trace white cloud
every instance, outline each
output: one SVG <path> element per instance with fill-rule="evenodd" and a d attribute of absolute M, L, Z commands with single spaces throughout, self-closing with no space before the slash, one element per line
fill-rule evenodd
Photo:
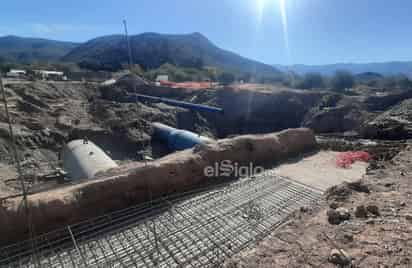
<path fill-rule="evenodd" d="M 10 28 L 12 27 L 0 26 L 0 36 L 11 35 L 11 34 L 15 34 L 14 32 L 15 29 Z"/>

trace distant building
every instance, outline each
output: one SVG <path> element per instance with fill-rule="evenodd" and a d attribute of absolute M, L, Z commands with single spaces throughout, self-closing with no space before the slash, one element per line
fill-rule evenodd
<path fill-rule="evenodd" d="M 26 76 L 27 72 L 25 70 L 11 69 L 10 71 L 6 73 L 6 76 L 12 78 L 21 78 L 25 76 Z"/>
<path fill-rule="evenodd" d="M 68 77 L 64 76 L 64 73 L 59 71 L 38 70 L 37 70 L 34 70 L 35 74 L 39 76 L 44 80 L 67 80 L 67 78 Z"/>
<path fill-rule="evenodd" d="M 69 80 L 78 81 L 100 82 L 103 82 L 112 79 L 116 79 L 114 76 L 113 78 L 111 72 L 100 71 L 94 72 L 96 71 L 72 71 L 65 74 Z"/>
<path fill-rule="evenodd" d="M 158 75 L 156 78 L 156 82 L 165 81 L 169 81 L 169 79 L 168 75 Z"/>

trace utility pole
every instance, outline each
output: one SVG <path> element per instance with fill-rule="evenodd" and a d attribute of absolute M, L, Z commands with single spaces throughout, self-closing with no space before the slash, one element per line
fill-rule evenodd
<path fill-rule="evenodd" d="M 12 144 L 12 149 L 16 167 L 18 174 L 19 179 L 22 190 L 23 198 L 23 202 L 26 210 L 28 209 L 27 200 L 27 192 L 26 187 L 24 182 L 23 173 L 20 161 L 20 159 L 16 143 L 16 139 L 14 133 L 12 125 L 12 122 L 8 108 L 8 104 L 6 95 L 2 79 L 1 72 L 0 75 L 0 88 L 4 104 L 5 109 L 5 113 L 9 129 L 9 133 L 11 138 Z"/>
<path fill-rule="evenodd" d="M 128 52 L 128 56 L 129 70 L 131 73 L 132 69 L 132 55 L 130 41 L 128 33 L 127 22 L 126 20 L 123 20 L 124 28 L 127 44 Z"/>
<path fill-rule="evenodd" d="M 4 104 L 6 118 L 8 125 L 9 129 L 9 133 L 11 140 L 12 149 L 19 180 L 21 186 L 23 198 L 23 202 L 24 210 L 26 215 L 28 227 L 32 250 L 36 261 L 40 268 L 40 263 L 37 257 L 34 236 L 34 226 L 33 226 L 28 202 L 26 186 L 24 182 L 24 176 L 21 164 L 21 160 L 19 154 L 16 142 L 16 138 L 14 134 L 11 117 L 9 112 L 7 98 L 5 90 L 3 83 L 1 72 L 0 73 L 0 89 Z"/>
<path fill-rule="evenodd" d="M 125 35 L 127 44 L 128 52 L 128 57 L 129 73 L 132 74 L 132 67 L 133 63 L 132 58 L 132 53 L 130 39 L 128 33 L 127 21 L 124 18 L 123 22 Z M 136 102 L 136 108 L 138 112 L 139 110 L 139 106 L 137 100 Z M 135 84 L 134 85 L 134 91 L 136 95 L 137 93 L 137 88 Z M 144 142 L 143 147 L 144 151 L 145 150 L 146 146 Z"/>

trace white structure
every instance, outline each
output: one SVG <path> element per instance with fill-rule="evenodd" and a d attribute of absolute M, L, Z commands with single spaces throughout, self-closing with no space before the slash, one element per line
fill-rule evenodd
<path fill-rule="evenodd" d="M 7 77 L 16 78 L 26 75 L 26 71 L 25 70 L 11 69 L 10 71 L 6 73 L 6 75 Z"/>
<path fill-rule="evenodd" d="M 91 141 L 83 140 L 73 140 L 66 145 L 63 149 L 62 154 L 63 168 L 68 174 L 70 178 L 75 179 L 90 179 L 94 177 L 96 173 L 109 170 L 109 169 L 119 167 L 106 153 L 93 143 Z"/>
<path fill-rule="evenodd" d="M 156 78 L 156 82 L 165 81 L 169 81 L 169 79 L 168 75 L 158 75 Z"/>
<path fill-rule="evenodd" d="M 63 72 L 57 71 L 39 70 L 35 70 L 34 72 L 38 75 L 40 75 L 44 80 L 49 79 L 66 80 L 67 80 L 67 77 L 65 77 Z"/>
<path fill-rule="evenodd" d="M 101 83 L 102 86 L 109 86 L 114 84 L 118 81 L 115 79 L 111 79 L 107 80 Z"/>

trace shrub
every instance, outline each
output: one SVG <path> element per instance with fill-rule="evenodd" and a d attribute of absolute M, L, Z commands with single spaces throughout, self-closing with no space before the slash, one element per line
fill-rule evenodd
<path fill-rule="evenodd" d="M 301 88 L 305 89 L 320 88 L 324 88 L 325 85 L 324 80 L 321 74 L 319 73 L 306 73 L 304 77 L 301 86 Z"/>
<path fill-rule="evenodd" d="M 335 75 L 332 77 L 331 84 L 332 88 L 338 90 L 342 90 L 347 88 L 351 88 L 353 87 L 355 82 L 354 77 L 351 73 L 347 71 L 339 70 L 340 71 L 336 71 Z"/>
<path fill-rule="evenodd" d="M 218 80 L 221 84 L 226 85 L 228 85 L 234 82 L 235 81 L 235 77 L 234 74 L 228 72 L 224 72 L 219 75 Z"/>

